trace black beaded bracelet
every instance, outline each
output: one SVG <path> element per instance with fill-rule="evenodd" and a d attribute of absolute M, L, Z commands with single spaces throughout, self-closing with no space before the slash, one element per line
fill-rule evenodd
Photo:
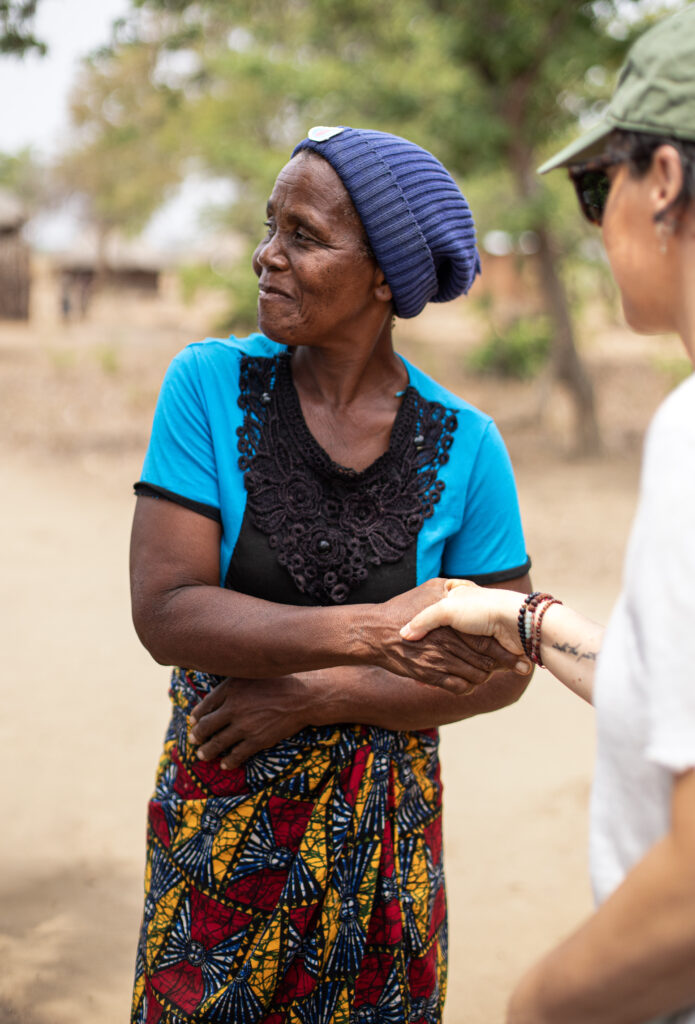
<path fill-rule="evenodd" d="M 531 656 L 527 645 L 525 623 L 527 609 L 530 604 L 535 598 L 539 597 L 541 592 L 536 591 L 526 596 L 520 607 L 517 620 L 517 626 L 520 639 L 524 651 L 529 658 Z"/>

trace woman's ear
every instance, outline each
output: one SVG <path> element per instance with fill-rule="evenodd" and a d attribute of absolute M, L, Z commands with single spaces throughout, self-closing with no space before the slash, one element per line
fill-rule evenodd
<path fill-rule="evenodd" d="M 375 273 L 375 287 L 374 292 L 375 296 L 379 301 L 390 302 L 393 300 L 392 292 L 381 269 L 377 266 Z"/>
<path fill-rule="evenodd" d="M 654 152 L 650 169 L 651 185 L 650 194 L 655 219 L 659 219 L 677 201 L 683 186 L 684 178 L 680 155 L 676 147 L 667 143 L 658 147 Z"/>

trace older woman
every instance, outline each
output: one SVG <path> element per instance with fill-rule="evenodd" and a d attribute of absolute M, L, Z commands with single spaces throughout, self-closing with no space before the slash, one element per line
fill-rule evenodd
<path fill-rule="evenodd" d="M 429 627 L 445 624 L 496 635 L 512 650 L 525 651 L 596 707 L 598 735 L 596 772 L 591 809 L 591 869 L 599 910 L 566 940 L 529 971 L 513 993 L 508 1024 L 635 1024 L 646 1021 L 695 1024 L 695 557 L 695 379 L 691 376 L 665 400 L 650 426 L 646 442 L 639 503 L 626 558 L 622 592 L 606 631 L 544 593 L 532 596 L 519 608 L 518 598 L 504 590 L 482 591 L 472 585 L 453 587 L 445 600 L 418 616 L 403 633 L 415 640 Z M 651 28 L 632 48 L 603 122 L 543 167 L 567 166 L 588 219 L 602 226 L 605 246 L 629 324 L 641 333 L 678 332 L 691 364 L 695 357 L 695 4 Z"/>
<path fill-rule="evenodd" d="M 392 346 L 392 317 L 416 315 L 428 300 L 445 301 L 467 291 L 479 268 L 472 218 L 463 195 L 437 159 L 408 141 L 383 133 L 341 127 L 312 129 L 279 175 L 267 207 L 266 235 L 255 252 L 260 335 L 192 344 L 175 359 L 164 381 L 138 495 L 132 546 L 133 610 L 138 633 L 157 661 L 175 665 L 171 689 L 174 711 L 150 807 L 145 909 L 137 967 L 132 1019 L 149 1024 L 188 1021 L 261 1022 L 439 1021 L 445 990 L 446 922 L 441 843 L 440 796 L 436 725 L 506 705 L 520 695 L 527 680 L 514 672 L 518 658 L 440 629 L 412 661 L 396 625 L 443 595 L 442 573 L 528 591 L 528 566 L 509 461 L 493 422 L 398 356 Z M 458 697 L 414 680 L 453 682 L 467 690 L 497 670 L 487 685 Z"/>

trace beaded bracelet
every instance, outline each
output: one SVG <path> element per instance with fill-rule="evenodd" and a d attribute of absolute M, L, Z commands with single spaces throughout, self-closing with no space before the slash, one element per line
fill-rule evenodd
<path fill-rule="evenodd" d="M 521 604 L 517 620 L 517 627 L 522 646 L 527 657 L 534 663 L 541 666 L 540 651 L 540 632 L 542 619 L 548 607 L 554 603 L 562 603 L 548 593 L 536 591 L 528 595 Z"/>
<path fill-rule="evenodd" d="M 529 659 L 531 656 L 531 642 L 533 626 L 533 620 L 535 609 L 539 603 L 551 597 L 552 595 L 536 591 L 526 596 L 522 603 L 519 612 L 517 620 L 517 626 L 520 639 L 524 651 Z"/>
<path fill-rule="evenodd" d="M 536 607 L 535 614 L 535 619 L 531 643 L 531 652 L 530 657 L 533 662 L 540 667 L 544 667 L 541 657 L 541 630 L 543 618 L 548 608 L 555 604 L 563 604 L 560 600 L 550 596 L 540 605 Z"/>

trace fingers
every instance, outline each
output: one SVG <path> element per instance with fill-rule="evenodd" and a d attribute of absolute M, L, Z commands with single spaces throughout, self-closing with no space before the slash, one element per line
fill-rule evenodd
<path fill-rule="evenodd" d="M 457 696 L 465 696 L 473 693 L 477 688 L 477 684 L 467 682 L 465 679 L 454 675 L 449 675 L 438 678 L 436 683 L 428 683 L 436 689 L 443 689 Z"/>
<path fill-rule="evenodd" d="M 189 733 L 189 741 L 195 744 L 205 743 L 212 735 L 230 725 L 230 711 L 224 703 L 207 713 L 199 712 L 197 718 Z M 195 710 L 200 710 L 200 704 Z"/>
<path fill-rule="evenodd" d="M 519 654 L 509 650 L 505 647 L 494 637 L 465 635 L 466 645 L 486 654 L 494 663 L 494 670 L 504 669 L 522 674 L 528 674 L 531 670 L 531 663 L 524 658 L 520 658 Z"/>
<path fill-rule="evenodd" d="M 507 650 L 495 639 L 491 637 L 463 634 L 450 629 L 434 627 L 436 631 L 431 633 L 422 644 L 408 644 L 405 649 L 393 649 L 392 654 L 398 661 L 399 666 L 396 670 L 428 684 L 442 687 L 456 693 L 465 693 L 468 686 L 478 686 L 487 681 L 495 671 L 512 671 L 526 675 L 532 670 L 530 664 L 516 654 Z"/>
<path fill-rule="evenodd" d="M 207 761 L 214 760 L 222 755 L 227 753 L 237 742 L 240 739 L 238 731 L 235 726 L 230 725 L 226 728 L 219 731 L 212 735 L 210 739 L 200 745 L 196 753 L 198 759 Z"/>
<path fill-rule="evenodd" d="M 193 710 L 190 717 L 196 722 L 204 716 L 214 711 L 222 705 L 225 696 L 223 684 L 219 684 L 198 703 Z"/>
<path fill-rule="evenodd" d="M 215 735 L 210 741 L 199 748 L 197 755 L 199 759 L 208 760 L 214 760 L 220 757 L 220 766 L 225 770 L 235 770 L 257 753 L 274 745 L 280 737 L 258 735 L 254 737 L 243 737 L 237 729 L 231 727 Z"/>
<path fill-rule="evenodd" d="M 443 598 L 420 612 L 408 623 L 400 629 L 400 634 L 405 640 L 416 641 L 421 639 L 433 629 L 451 624 L 452 614 L 451 606 L 447 606 L 447 598 Z"/>
<path fill-rule="evenodd" d="M 432 686 L 443 686 L 458 692 L 465 692 L 468 686 L 478 686 L 486 682 L 497 666 L 494 660 L 484 653 L 467 646 L 461 637 L 454 634 L 446 635 L 448 631 L 438 630 L 421 646 L 409 645 L 406 651 L 393 650 L 391 670 Z"/>
<path fill-rule="evenodd" d="M 477 588 L 476 584 L 469 580 L 461 579 L 448 579 L 446 582 L 447 593 L 456 588 L 462 587 Z"/>
<path fill-rule="evenodd" d="M 233 770 L 238 768 L 245 762 L 260 751 L 273 744 L 263 744 L 256 742 L 247 739 L 238 743 L 229 751 L 224 755 L 221 761 L 221 767 L 226 770 Z"/>

